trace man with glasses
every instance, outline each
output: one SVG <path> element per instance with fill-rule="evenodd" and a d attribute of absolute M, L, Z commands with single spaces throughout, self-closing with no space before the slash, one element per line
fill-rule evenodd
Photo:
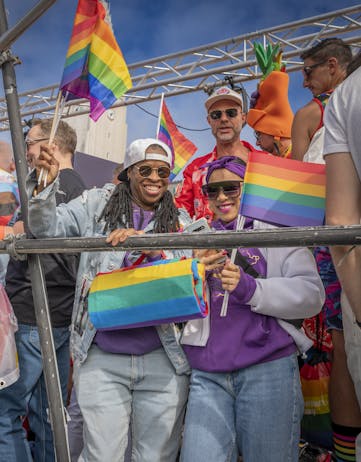
<path fill-rule="evenodd" d="M 204 184 L 207 172 L 207 168 L 202 168 L 205 164 L 209 163 L 218 158 L 226 156 L 235 156 L 247 162 L 248 157 L 248 153 L 256 150 L 253 146 L 247 142 L 240 140 L 240 135 L 246 119 L 246 114 L 245 101 L 241 94 L 230 88 L 223 86 L 215 90 L 204 103 L 207 111 L 207 119 L 216 140 L 216 145 L 212 151 L 204 156 L 197 158 L 187 166 L 183 173 L 183 182 L 181 187 L 176 193 L 176 203 L 178 207 L 182 207 L 186 209 L 192 217 L 199 218 L 204 217 L 209 221 L 213 218 L 213 214 L 208 206 L 208 200 L 202 193 L 201 189 Z"/>
<path fill-rule="evenodd" d="M 326 329 L 330 332 L 333 346 L 332 357 L 332 366 L 329 387 L 329 399 L 334 445 L 338 461 L 346 460 L 343 456 L 348 455 L 350 461 L 355 447 L 355 436 L 361 429 L 361 413 L 358 404 L 353 383 L 347 366 L 340 299 L 341 295 L 341 289 L 328 247 L 323 246 L 314 248 L 314 253 L 318 267 L 319 273 L 324 283 L 326 294 L 326 302 L 322 312 Z M 347 67 L 352 59 L 352 53 L 349 45 L 339 38 L 329 38 L 323 40 L 315 46 L 303 52 L 300 56 L 304 61 L 303 74 L 303 86 L 311 91 L 313 98 L 308 104 L 298 110 L 295 116 L 292 128 L 292 157 L 296 159 L 310 162 L 325 163 L 322 156 L 324 135 L 323 116 L 325 107 L 333 91 L 346 77 Z"/>
<path fill-rule="evenodd" d="M 20 261 L 10 258 L 6 276 L 6 290 L 18 321 L 19 328 L 15 335 L 19 362 L 20 377 L 17 382 L 0 391 L 0 461 L 27 461 L 48 462 L 55 461 L 52 433 L 47 413 L 47 399 L 39 337 L 35 313 L 29 269 L 27 261 Z M 64 404 L 66 399 L 70 361 L 69 343 L 71 316 L 74 298 L 76 275 L 78 264 L 78 255 L 64 254 L 45 254 L 40 256 L 46 283 L 50 314 Z M 52 146 L 55 157 L 60 164 L 59 185 L 56 194 L 56 200 L 58 204 L 67 202 L 81 194 L 85 187 L 79 174 L 73 170 L 72 160 L 77 140 L 76 133 L 67 123 L 60 121 Z M 26 148 L 26 156 L 30 167 L 34 167 L 43 145 L 48 143 L 52 125 L 52 119 L 34 120 L 25 140 Z M 27 416 L 31 430 L 35 437 L 33 454 L 31 456 L 22 425 L 22 419 Z"/>
<path fill-rule="evenodd" d="M 346 77 L 346 69 L 348 64 L 352 58 L 352 53 L 349 45 L 339 38 L 329 38 L 323 40 L 313 47 L 303 52 L 300 56 L 304 63 L 302 70 L 303 76 L 303 87 L 309 89 L 313 96 L 313 99 L 303 107 L 299 109 L 295 115 L 292 127 L 292 158 L 302 160 L 318 162 L 322 162 L 323 128 L 319 133 L 318 131 L 323 125 L 323 113 L 325 105 L 332 92 Z"/>

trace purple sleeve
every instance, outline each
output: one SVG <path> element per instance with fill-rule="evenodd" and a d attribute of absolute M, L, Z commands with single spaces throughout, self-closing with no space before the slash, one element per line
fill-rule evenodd
<path fill-rule="evenodd" d="M 238 302 L 242 304 L 247 304 L 252 297 L 256 289 L 256 283 L 255 278 L 250 275 L 246 273 L 240 268 L 241 273 L 241 277 L 239 282 L 236 288 L 232 291 L 232 295 L 236 297 Z"/>

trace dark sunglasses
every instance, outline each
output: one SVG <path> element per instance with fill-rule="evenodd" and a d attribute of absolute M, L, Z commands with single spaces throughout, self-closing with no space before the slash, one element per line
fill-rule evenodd
<path fill-rule="evenodd" d="M 164 179 L 168 178 L 170 175 L 171 171 L 169 167 L 165 166 L 158 167 L 154 167 L 154 168 L 147 165 L 143 165 L 141 166 L 134 166 L 138 171 L 140 175 L 141 176 L 145 178 L 151 176 L 152 172 L 155 171 L 159 177 L 159 178 Z"/>
<path fill-rule="evenodd" d="M 303 72 L 306 77 L 310 77 L 314 69 L 326 63 L 327 61 L 328 60 L 320 62 L 309 66 L 304 66 L 302 69 Z"/>
<path fill-rule="evenodd" d="M 217 199 L 221 191 L 226 197 L 233 198 L 240 196 L 241 188 L 242 181 L 228 181 L 226 182 L 222 182 L 210 183 L 202 186 L 202 192 L 208 199 L 213 200 Z"/>
<path fill-rule="evenodd" d="M 237 117 L 238 113 L 238 109 L 234 108 L 230 108 L 223 111 L 221 110 L 215 110 L 210 112 L 209 115 L 212 118 L 210 119 L 216 120 L 220 119 L 222 117 L 222 113 L 225 113 L 228 118 L 233 118 Z"/>

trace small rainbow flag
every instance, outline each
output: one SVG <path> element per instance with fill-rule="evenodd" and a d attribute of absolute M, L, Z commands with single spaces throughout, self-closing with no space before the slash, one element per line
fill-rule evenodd
<path fill-rule="evenodd" d="M 87 98 L 90 102 L 90 116 L 95 122 L 101 115 L 107 109 L 128 90 L 132 87 L 131 79 L 121 51 L 115 39 L 111 26 L 106 20 L 106 10 L 101 0 L 79 0 L 74 21 L 73 29 L 60 87 L 67 99 L 72 98 Z"/>
<path fill-rule="evenodd" d="M 256 152 L 250 152 L 242 192 L 240 214 L 246 216 L 274 224 L 286 226 L 318 226 L 324 224 L 326 183 L 325 165 L 309 163 L 274 156 Z"/>
<path fill-rule="evenodd" d="M 178 130 L 173 120 L 165 103 L 162 98 L 160 117 L 160 123 L 157 138 L 169 146 L 173 155 L 173 168 L 170 177 L 171 182 L 181 170 L 196 151 L 197 147 Z"/>

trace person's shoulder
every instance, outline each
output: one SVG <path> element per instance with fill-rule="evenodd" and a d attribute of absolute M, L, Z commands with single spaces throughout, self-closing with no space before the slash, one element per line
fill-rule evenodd
<path fill-rule="evenodd" d="M 58 193 L 58 201 L 63 202 L 67 202 L 81 195 L 86 188 L 86 187 L 79 173 L 74 170 L 69 168 L 59 170 L 59 194 L 61 190 L 66 195 L 60 198 Z"/>
<path fill-rule="evenodd" d="M 212 152 L 207 154 L 196 158 L 191 162 L 190 162 L 186 168 L 188 170 L 194 170 L 200 167 L 206 163 L 208 162 L 212 155 Z"/>
<path fill-rule="evenodd" d="M 306 118 L 310 116 L 310 115 L 314 115 L 315 113 L 319 114 L 320 112 L 320 107 L 316 100 L 312 99 L 306 104 L 297 110 L 295 114 L 295 117 L 299 117 Z"/>
<path fill-rule="evenodd" d="M 85 185 L 81 176 L 77 171 L 71 168 L 64 168 L 66 169 L 62 169 L 59 171 L 59 175 L 60 181 L 78 184 L 85 189 Z"/>

